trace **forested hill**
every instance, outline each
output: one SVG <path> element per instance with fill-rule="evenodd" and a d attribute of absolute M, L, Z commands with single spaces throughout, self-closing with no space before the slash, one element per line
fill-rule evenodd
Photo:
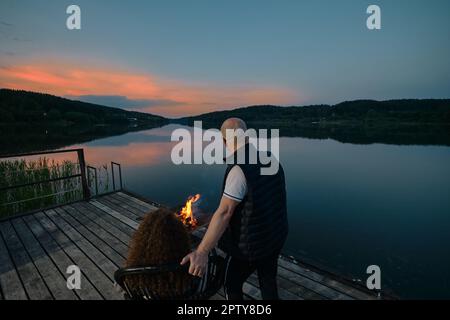
<path fill-rule="evenodd" d="M 195 120 L 202 120 L 204 128 L 219 127 L 224 120 L 230 117 L 241 117 L 253 128 L 279 128 L 281 136 L 300 137 L 318 139 L 332 139 L 343 142 L 368 144 L 373 143 L 433 145 L 443 145 L 450 146 L 450 99 L 406 100 L 375 101 L 371 100 L 362 100 L 345 102 L 335 105 L 298 106 L 284 107 L 267 105 L 253 106 L 224 111 L 220 111 L 178 119 L 168 119 L 151 114 L 127 111 L 120 109 L 76 101 L 50 95 L 16 90 L 0 89 L 0 153 L 12 153 L 33 151 L 60 147 L 133 131 L 155 128 L 172 122 L 192 125 Z"/>
<path fill-rule="evenodd" d="M 109 107 L 67 99 L 47 94 L 18 90 L 0 89 L 0 123 L 7 124 L 22 124 L 33 123 L 41 125 L 47 124 L 62 125 L 78 124 L 89 125 L 105 124 L 124 125 L 130 124 L 137 125 L 147 125 L 162 124 L 167 121 L 165 118 L 158 116 L 146 113 L 127 111 L 122 109 Z"/>
<path fill-rule="evenodd" d="M 403 100 L 376 101 L 372 100 L 361 100 L 345 102 L 334 105 L 320 105 L 297 107 L 299 106 L 283 107 L 268 105 L 252 106 L 232 110 L 213 112 L 191 117 L 179 119 L 180 121 L 190 123 L 195 120 L 201 120 L 207 125 L 215 125 L 230 117 L 239 117 L 248 122 L 257 123 L 284 125 L 288 126 L 298 124 L 302 125 L 317 124 L 329 124 L 382 123 L 437 124 L 450 124 L 450 99 L 436 99 L 420 100 L 407 99 Z"/>

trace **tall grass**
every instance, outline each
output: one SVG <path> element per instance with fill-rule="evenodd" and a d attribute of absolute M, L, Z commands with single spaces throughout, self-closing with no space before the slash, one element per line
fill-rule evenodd
<path fill-rule="evenodd" d="M 65 179 L 51 182 L 47 182 L 0 191 L 0 219 L 17 214 L 79 200 L 83 198 L 82 186 L 80 177 Z M 80 173 L 80 169 L 79 164 L 66 160 L 59 162 L 44 157 L 36 160 L 25 161 L 25 159 L 2 161 L 0 163 L 0 187 L 14 186 L 75 175 Z M 109 187 L 107 167 L 103 165 L 99 171 L 99 193 L 103 193 L 108 191 Z"/>

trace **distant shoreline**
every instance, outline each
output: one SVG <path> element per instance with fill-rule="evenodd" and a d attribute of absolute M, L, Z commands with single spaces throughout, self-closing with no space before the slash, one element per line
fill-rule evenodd
<path fill-rule="evenodd" d="M 312 139 L 332 139 L 344 143 L 365 144 L 380 143 L 402 145 L 435 145 L 450 146 L 450 99 L 402 100 L 375 101 L 365 100 L 344 102 L 333 106 L 327 105 L 296 107 L 282 107 L 269 105 L 244 107 L 232 110 L 218 111 L 195 116 L 176 119 L 170 119 L 150 114 L 135 112 L 71 100 L 49 95 L 18 90 L 0 89 L 0 138 L 1 154 L 17 152 L 39 151 L 47 149 L 53 149 L 135 131 L 145 130 L 172 124 L 193 125 L 194 121 L 202 121 L 203 128 L 219 128 L 222 122 L 229 117 L 239 117 L 246 121 L 248 126 L 256 129 L 265 128 L 280 129 L 280 137 L 300 137 Z"/>

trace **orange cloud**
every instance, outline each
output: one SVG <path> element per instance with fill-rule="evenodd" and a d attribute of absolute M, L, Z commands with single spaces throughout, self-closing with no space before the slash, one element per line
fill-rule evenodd
<path fill-rule="evenodd" d="M 168 116 L 174 116 L 191 115 L 223 109 L 247 105 L 262 104 L 290 104 L 299 102 L 297 94 L 287 89 L 272 87 L 261 87 L 241 86 L 229 87 L 184 83 L 177 81 L 170 81 L 150 75 L 97 67 L 79 67 L 58 62 L 50 64 L 31 64 L 0 67 L 0 87 L 20 89 L 42 92 L 63 96 L 102 95 L 116 95 L 125 96 L 130 99 L 146 99 L 172 101 L 177 102 L 172 105 L 149 106 L 138 110 Z"/>

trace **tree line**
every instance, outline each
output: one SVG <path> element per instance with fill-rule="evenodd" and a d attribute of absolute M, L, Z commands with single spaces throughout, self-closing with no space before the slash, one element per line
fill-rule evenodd
<path fill-rule="evenodd" d="M 57 125 L 78 124 L 90 125 L 103 124 L 118 124 L 125 125 L 131 123 L 141 124 L 162 123 L 167 120 L 162 117 L 150 114 L 123 110 L 118 108 L 109 107 L 78 101 L 71 100 L 51 95 L 20 90 L 0 89 L 0 123 L 13 124 L 22 124 L 33 123 L 42 125 L 53 124 Z"/>

